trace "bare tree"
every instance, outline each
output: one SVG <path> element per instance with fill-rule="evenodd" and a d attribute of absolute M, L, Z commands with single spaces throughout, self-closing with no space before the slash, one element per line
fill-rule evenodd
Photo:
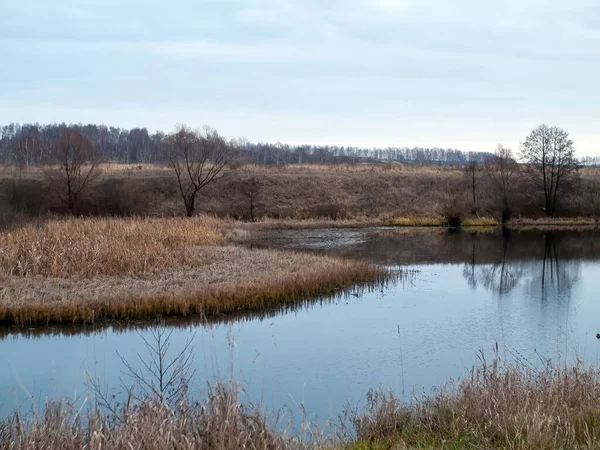
<path fill-rule="evenodd" d="M 496 153 L 487 162 L 485 166 L 486 177 L 490 184 L 492 189 L 496 196 L 500 205 L 500 211 L 503 224 L 512 216 L 514 199 L 516 194 L 517 184 L 521 173 L 520 168 L 517 162 L 514 158 L 511 150 L 499 144 Z"/>
<path fill-rule="evenodd" d="M 67 127 L 60 128 L 59 136 L 54 145 L 54 162 L 58 164 L 48 172 L 51 179 L 60 185 L 59 190 L 59 196 L 66 206 L 69 213 L 73 214 L 76 210 L 82 192 L 87 189 L 99 173 L 100 154 L 94 146 L 80 133 Z"/>
<path fill-rule="evenodd" d="M 254 174 L 242 185 L 242 194 L 248 202 L 249 213 L 252 222 L 256 222 L 256 211 L 259 206 L 259 201 L 262 189 L 259 181 Z"/>
<path fill-rule="evenodd" d="M 128 412 L 133 402 L 138 404 L 146 400 L 156 399 L 168 405 L 175 407 L 185 404 L 184 400 L 189 393 L 190 383 L 195 374 L 193 366 L 193 343 L 196 335 L 196 331 L 186 340 L 182 347 L 174 352 L 170 350 L 173 330 L 165 327 L 164 323 L 158 322 L 149 327 L 149 336 L 145 337 L 139 330 L 137 335 L 141 338 L 146 350 L 145 354 L 136 353 L 140 366 L 136 367 L 134 363 L 128 360 L 117 351 L 119 357 L 124 367 L 122 373 L 125 378 L 120 378 L 120 386 L 117 391 L 120 398 L 107 387 L 103 386 L 99 378 L 87 375 L 88 388 L 95 398 L 98 405 L 110 412 L 113 419 L 118 420 L 122 417 L 121 412 Z"/>
<path fill-rule="evenodd" d="M 195 333 L 186 341 L 182 349 L 173 355 L 169 355 L 173 330 L 157 324 L 150 327 L 150 339 L 145 338 L 140 332 L 139 334 L 147 350 L 147 358 L 143 358 L 138 352 L 138 358 L 144 369 L 136 368 L 130 362 L 117 352 L 126 369 L 124 374 L 133 380 L 138 392 L 133 392 L 134 398 L 141 399 L 155 397 L 168 404 L 178 403 L 187 395 L 190 382 L 196 371 L 192 368 L 193 359 L 192 346 Z M 123 386 L 127 386 L 126 382 L 122 382 Z"/>
<path fill-rule="evenodd" d="M 194 213 L 197 193 L 209 184 L 223 177 L 225 167 L 232 159 L 234 155 L 231 144 L 227 143 L 216 131 L 208 129 L 203 133 L 194 131 L 183 125 L 167 138 L 170 145 L 170 163 L 175 173 L 179 190 L 183 200 L 187 216 L 191 217 Z"/>
<path fill-rule="evenodd" d="M 543 189 L 546 214 L 552 216 L 556 211 L 560 194 L 565 187 L 578 176 L 579 166 L 574 154 L 573 142 L 566 131 L 554 126 L 549 126 L 542 124 L 533 130 L 521 145 L 521 151 L 520 155 L 523 162 L 527 164 L 526 172 L 533 181 Z"/>
<path fill-rule="evenodd" d="M 467 163 L 463 170 L 464 175 L 468 182 L 471 193 L 473 209 L 472 213 L 477 214 L 478 209 L 477 204 L 477 189 L 479 182 L 479 176 L 481 168 L 479 162 L 475 156 L 471 154 L 468 158 Z"/>

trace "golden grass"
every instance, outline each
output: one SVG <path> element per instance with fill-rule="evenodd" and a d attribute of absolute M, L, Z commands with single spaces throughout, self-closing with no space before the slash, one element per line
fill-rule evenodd
<path fill-rule="evenodd" d="M 489 364 L 483 358 L 481 367 L 474 368 L 470 376 L 461 381 L 450 383 L 432 395 L 407 406 L 391 393 L 371 392 L 367 412 L 354 418 L 358 441 L 366 446 L 357 448 L 420 448 L 441 449 L 445 448 L 510 449 L 596 449 L 600 445 L 600 374 L 597 369 L 585 369 L 580 363 L 572 367 L 548 365 L 540 370 L 514 363 L 506 363 L 497 358 Z"/>
<path fill-rule="evenodd" d="M 146 275 L 158 269 L 181 266 L 194 266 L 202 263 L 192 252 L 194 246 L 224 244 L 225 240 L 221 231 L 222 224 L 215 219 L 199 218 L 188 220 L 178 218 L 166 219 L 69 219 L 44 222 L 41 226 L 20 228 L 0 234 L 0 275 L 39 276 L 65 278 L 76 276 L 89 277 L 100 275 Z"/>
<path fill-rule="evenodd" d="M 310 297 L 334 294 L 355 284 L 372 282 L 385 276 L 385 270 L 362 263 L 299 253 L 229 247 L 201 249 L 198 255 L 208 263 L 196 269 L 163 271 L 146 278 L 120 276 L 83 279 L 59 279 L 40 277 L 3 277 L 0 289 L 0 322 L 22 324 L 72 322 L 90 322 L 107 319 L 123 320 L 153 318 L 157 315 L 178 315 L 201 314 L 209 317 L 240 312 L 257 312 L 301 302 Z"/>
<path fill-rule="evenodd" d="M 97 406 L 87 413 L 80 411 L 81 405 L 66 400 L 47 404 L 34 420 L 25 420 L 17 413 L 8 418 L 4 423 L 0 423 L 0 449 L 56 449 L 73 450 L 170 449 L 227 450 L 250 449 L 296 449 L 304 447 L 300 439 L 291 437 L 276 429 L 277 417 L 273 414 L 265 414 L 257 408 L 245 406 L 239 399 L 240 387 L 232 383 L 217 383 L 208 390 L 206 397 L 194 402 L 186 401 L 171 407 L 156 399 L 151 398 L 131 402 L 111 413 Z"/>
<path fill-rule="evenodd" d="M 477 217 L 473 218 L 467 218 L 462 221 L 462 227 L 489 227 L 498 226 L 499 224 L 497 220 L 493 218 L 489 217 Z"/>
<path fill-rule="evenodd" d="M 391 224 L 395 226 L 404 227 L 439 227 L 443 225 L 443 219 L 435 217 L 429 217 L 410 216 L 406 217 L 401 217 L 395 218 L 391 220 Z"/>
<path fill-rule="evenodd" d="M 300 253 L 269 250 L 252 250 L 246 247 L 227 245 L 226 237 L 236 234 L 230 222 L 207 218 L 181 219 L 134 219 L 71 219 L 47 222 L 37 227 L 28 227 L 0 233 L 0 322 L 22 324 L 61 322 L 89 322 L 111 319 L 123 320 L 152 318 L 158 315 L 177 315 L 200 314 L 207 316 L 244 312 L 256 312 L 304 301 L 308 297 L 334 294 L 345 288 L 386 278 L 386 271 L 363 263 Z"/>
<path fill-rule="evenodd" d="M 185 399 L 170 407 L 156 398 L 146 398 L 128 401 L 110 412 L 96 405 L 83 418 L 81 405 L 63 400 L 51 403 L 27 421 L 17 413 L 0 422 L 0 449 L 58 448 L 65 449 L 136 449 L 165 448 L 231 450 L 242 448 L 253 449 L 351 449 L 355 450 L 400 449 L 598 449 L 600 440 L 600 376 L 597 369 L 584 369 L 580 363 L 572 367 L 548 365 L 539 370 L 514 363 L 507 364 L 497 358 L 489 364 L 483 359 L 481 365 L 473 369 L 470 376 L 442 387 L 431 396 L 413 400 L 411 404 L 403 403 L 394 394 L 372 391 L 368 394 L 366 408 L 340 415 L 343 424 L 328 439 L 323 431 L 306 422 L 300 424 L 301 434 L 291 437 L 289 430 L 276 414 L 257 407 L 249 407 L 239 398 L 240 384 L 218 382 L 200 399 Z M 353 430 L 348 425 L 342 417 L 348 417 Z"/>

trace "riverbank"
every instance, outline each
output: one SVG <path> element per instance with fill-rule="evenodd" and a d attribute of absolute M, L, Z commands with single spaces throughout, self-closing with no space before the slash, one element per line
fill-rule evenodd
<path fill-rule="evenodd" d="M 437 224 L 453 216 L 477 223 L 490 218 L 498 222 L 502 216 L 497 191 L 481 172 L 475 194 L 462 166 L 449 166 L 313 165 L 294 165 L 265 167 L 248 164 L 232 166 L 226 170 L 226 176 L 200 191 L 197 201 L 197 213 L 244 220 L 339 220 L 373 221 L 414 225 Z M 79 199 L 76 213 L 80 215 L 172 217 L 184 214 L 183 203 L 171 168 L 165 166 L 103 165 L 98 179 Z M 0 170 L 0 227 L 11 222 L 63 211 L 59 188 L 50 184 L 40 167 Z M 573 218 L 581 217 L 588 218 L 600 217 L 600 170 L 588 168 L 581 170 L 581 179 L 578 187 L 562 192 L 557 215 Z M 534 219 L 545 217 L 543 194 L 536 186 L 516 186 L 510 207 L 513 216 Z"/>
<path fill-rule="evenodd" d="M 75 219 L 53 220 L 0 233 L 0 322 L 8 324 L 89 323 L 110 319 L 125 320 L 154 318 L 158 315 L 187 315 L 196 314 L 208 317 L 243 312 L 258 312 L 304 301 L 308 298 L 331 295 L 361 283 L 370 283 L 385 279 L 388 273 L 383 269 L 361 262 L 295 252 L 248 248 L 233 243 L 234 236 L 239 243 L 247 232 L 236 228 L 234 222 L 201 217 L 192 219 Z"/>
<path fill-rule="evenodd" d="M 17 414 L 0 421 L 0 448 L 13 449 L 29 448 L 100 449 L 145 448 L 184 448 L 225 450 L 242 448 L 359 450 L 374 449 L 552 449 L 556 448 L 595 449 L 600 441 L 600 375 L 597 369 L 586 369 L 580 364 L 569 367 L 547 363 L 539 368 L 517 363 L 508 363 L 498 356 L 488 362 L 481 353 L 481 364 L 463 379 L 440 387 L 430 396 L 404 403 L 392 392 L 370 391 L 362 408 L 341 413 L 341 423 L 327 425 L 322 430 L 305 420 L 298 433 L 291 433 L 279 414 L 245 404 L 241 395 L 241 386 L 233 381 L 213 383 L 202 398 L 182 401 L 170 405 L 156 398 L 129 399 L 124 405 L 118 404 L 112 409 L 97 405 L 82 418 L 82 402 L 100 400 L 97 392 L 91 392 L 86 399 L 75 401 L 60 400 L 46 405 L 29 420 Z"/>

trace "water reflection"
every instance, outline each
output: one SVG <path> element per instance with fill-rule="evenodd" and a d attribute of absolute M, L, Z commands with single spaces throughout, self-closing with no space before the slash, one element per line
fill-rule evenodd
<path fill-rule="evenodd" d="M 442 230 L 406 232 L 398 229 L 349 230 L 349 237 L 337 229 L 330 239 L 327 231 L 275 233 L 270 241 L 256 244 L 319 252 L 415 270 L 405 282 L 369 288 L 315 301 L 309 299 L 299 307 L 274 310 L 258 315 L 226 316 L 209 323 L 198 318 L 179 318 L 166 320 L 179 343 L 185 343 L 193 330 L 197 332 L 194 344 L 198 386 L 232 373 L 242 381 L 252 401 L 274 410 L 301 405 L 321 418 L 335 418 L 348 402 L 356 406 L 370 388 L 392 389 L 410 396 L 443 384 L 449 378 L 464 375 L 476 361 L 477 349 L 493 349 L 497 342 L 502 350 L 534 362 L 541 356 L 556 359 L 576 354 L 589 364 L 600 364 L 600 344 L 595 335 L 599 332 L 600 302 L 595 301 L 600 281 L 600 243 L 595 232 L 465 232 L 449 234 Z M 133 361 L 140 350 L 139 334 L 147 336 L 146 324 L 139 323 L 134 331 L 119 324 L 98 327 L 55 329 L 51 337 L 42 329 L 18 331 L 9 328 L 0 344 L 0 417 L 27 399 L 24 389 L 42 397 L 72 396 L 83 392 L 85 371 L 98 375 L 107 386 L 118 386 L 122 367 L 116 351 Z M 230 335 L 235 337 L 235 354 L 231 354 Z"/>
<path fill-rule="evenodd" d="M 527 280 L 530 293 L 541 298 L 568 295 L 580 272 L 581 262 L 600 260 L 600 242 L 597 238 L 598 232 L 592 229 L 570 230 L 566 231 L 554 230 L 541 231 L 537 230 L 517 231 L 505 230 L 473 230 L 450 233 L 442 229 L 422 229 L 412 230 L 380 228 L 368 230 L 350 230 L 347 236 L 339 230 L 319 230 L 315 232 L 311 230 L 274 230 L 255 243 L 259 246 L 294 249 L 368 261 L 375 264 L 406 266 L 441 263 L 463 264 L 463 276 L 470 288 L 475 290 L 480 286 L 491 292 L 502 296 L 514 290 L 522 280 Z"/>
<path fill-rule="evenodd" d="M 508 294 L 516 288 L 523 278 L 527 279 L 527 285 L 528 297 L 536 297 L 543 301 L 549 298 L 559 299 L 569 297 L 581 271 L 581 259 L 573 259 L 570 247 L 574 243 L 569 239 L 564 239 L 565 235 L 554 231 L 548 231 L 537 234 L 537 238 L 532 245 L 522 246 L 522 239 L 515 239 L 513 232 L 507 230 L 500 234 L 497 243 L 500 250 L 493 253 L 498 255 L 496 261 L 490 263 L 488 254 L 480 255 L 481 252 L 489 251 L 489 244 L 483 251 L 478 244 L 481 240 L 476 234 L 472 235 L 471 252 L 471 260 L 463 266 L 463 276 L 472 290 L 481 285 L 486 289 L 500 296 Z M 580 236 L 585 241 L 585 236 Z"/>

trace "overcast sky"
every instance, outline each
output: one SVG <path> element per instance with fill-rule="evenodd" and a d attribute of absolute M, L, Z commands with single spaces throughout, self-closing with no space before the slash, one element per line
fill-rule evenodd
<path fill-rule="evenodd" d="M 378 146 L 397 145 L 439 146 L 488 151 L 500 143 L 516 149 L 527 133 L 539 123 L 557 124 L 570 132 L 580 155 L 600 155 L 600 5 L 599 0 L 396 0 L 168 0 L 0 0 L 0 122 L 89 122 L 128 127 L 139 126 L 170 131 L 179 122 L 195 127 L 209 124 L 228 137 L 245 137 L 250 140 Z"/>

